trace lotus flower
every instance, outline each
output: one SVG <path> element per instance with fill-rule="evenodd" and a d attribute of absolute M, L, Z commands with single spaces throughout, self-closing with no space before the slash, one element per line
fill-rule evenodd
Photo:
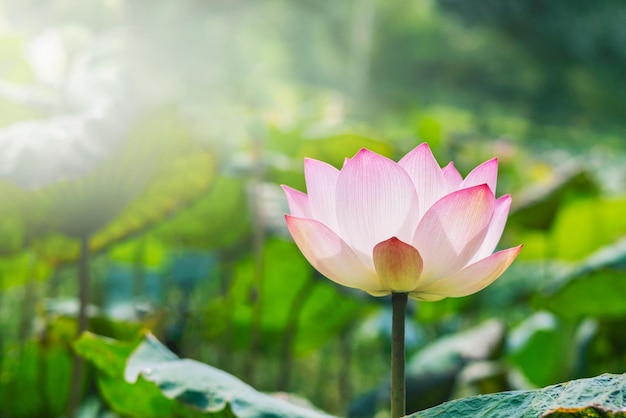
<path fill-rule="evenodd" d="M 493 253 L 504 229 L 511 203 L 510 195 L 495 198 L 498 159 L 492 159 L 478 166 L 463 179 L 452 163 L 441 169 L 427 144 L 423 143 L 404 156 L 398 163 L 366 149 L 361 149 L 353 158 L 347 159 L 341 171 L 319 160 L 305 159 L 304 165 L 307 194 L 285 186 L 290 212 L 286 217 L 287 226 L 297 245 L 308 261 L 322 274 L 340 285 L 361 289 L 374 296 L 383 296 L 392 293 L 406 293 L 415 300 L 435 301 L 448 297 L 461 297 L 475 293 L 493 282 L 508 268 L 520 251 L 520 246 Z"/>

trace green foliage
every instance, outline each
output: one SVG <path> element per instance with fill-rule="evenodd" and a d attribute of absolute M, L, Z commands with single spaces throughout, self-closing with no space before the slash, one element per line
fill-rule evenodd
<path fill-rule="evenodd" d="M 175 157 L 163 165 L 146 186 L 145 190 L 134 199 L 115 220 L 97 233 L 93 239 L 93 245 L 96 249 L 100 249 L 140 232 L 160 222 L 163 218 L 184 208 L 195 201 L 196 197 L 207 191 L 215 177 L 215 163 L 212 155 L 207 153 L 198 153 L 198 154 Z"/>
<path fill-rule="evenodd" d="M 295 156 L 300 160 L 306 157 L 320 160 L 328 163 L 338 168 L 342 167 L 344 163 L 344 158 L 353 156 L 362 148 L 367 148 L 382 155 L 391 156 L 391 148 L 388 144 L 374 139 L 359 135 L 351 134 L 344 134 L 335 136 L 306 140 L 302 141 L 301 146 Z"/>
<path fill-rule="evenodd" d="M 576 380 L 544 388 L 540 390 L 507 392 L 468 398 L 449 402 L 433 408 L 410 415 L 411 418 L 428 418 L 432 417 L 447 418 L 455 418 L 464 416 L 498 418 L 526 418 L 542 416 L 557 417 L 624 417 L 626 414 L 623 409 L 624 400 L 624 390 L 626 383 L 624 375 L 605 374 L 594 378 Z"/>
<path fill-rule="evenodd" d="M 170 356 L 150 338 L 142 343 L 155 356 L 161 375 L 143 374 L 134 385 L 123 380 L 125 363 L 135 347 L 138 328 L 151 327 L 178 355 L 196 357 L 234 373 L 255 375 L 259 387 L 303 393 L 328 410 L 342 415 L 350 401 L 371 390 L 379 405 L 387 392 L 387 340 L 358 340 L 351 331 L 387 303 L 334 285 L 313 271 L 292 242 L 284 239 L 284 201 L 268 201 L 264 221 L 256 223 L 254 185 L 305 187 L 302 158 L 317 158 L 339 167 L 362 146 L 392 158 L 427 140 L 441 163 L 453 160 L 461 173 L 496 155 L 500 160 L 498 194 L 512 193 L 514 205 L 501 246 L 525 244 L 518 261 L 495 283 L 476 296 L 413 305 L 409 358 L 419 382 L 413 399 L 442 400 L 469 394 L 520 388 L 516 375 L 533 387 L 609 371 L 624 372 L 626 216 L 623 100 L 625 64 L 623 2 L 612 0 L 598 4 L 562 1 L 506 0 L 477 4 L 455 0 L 413 2 L 357 0 L 336 3 L 313 0 L 104 2 L 4 0 L 0 12 L 7 22 L 0 37 L 0 415 L 22 418 L 64 414 L 70 385 L 71 343 L 76 337 L 78 237 L 90 235 L 90 331 L 135 343 L 106 340 L 86 333 L 76 347 L 90 362 L 83 399 L 95 397 L 95 379 L 104 406 L 123 416 L 154 417 L 206 415 L 195 407 L 206 400 L 207 385 L 183 382 L 189 361 Z M 477 357 L 463 345 L 486 348 L 487 339 L 467 339 L 476 325 L 496 316 L 501 324 L 495 340 L 509 342 Z M 545 416 L 607 416 L 622 414 L 600 403 L 575 413 L 562 405 Z M 212 261 L 194 266 L 194 280 L 177 276 L 177 255 L 191 252 Z M 113 296 L 110 272 L 121 264 L 132 284 Z M 509 406 L 535 395 L 495 395 Z M 178 388 L 191 407 L 162 396 Z M 198 379 L 222 374 L 194 363 Z M 385 335 L 382 324 L 367 322 L 370 335 Z M 166 374 L 166 362 L 176 366 L 172 377 Z M 445 378 L 433 383 L 425 371 Z M 250 394 L 261 405 L 274 402 Z M 216 416 L 233 417 L 229 407 Z M 173 388 L 164 384 L 169 377 L 177 379 Z M 488 377 L 471 374 L 487 368 Z"/>
<path fill-rule="evenodd" d="M 570 351 L 571 337 L 566 331 L 564 324 L 560 324 L 557 318 L 545 312 L 538 312 L 511 330 L 508 341 L 508 360 L 521 371 L 531 384 L 537 387 L 541 387 L 560 380 L 567 376 L 572 360 L 573 351 Z"/>
<path fill-rule="evenodd" d="M 626 255 L 626 241 L 622 239 L 614 244 L 604 248 L 580 262 L 576 267 L 555 278 L 544 294 L 537 298 L 537 304 L 545 306 L 562 317 L 578 319 L 589 316 L 602 318 L 613 317 L 622 317 L 626 312 L 626 304 L 621 296 L 626 289 L 624 278 Z"/>
<path fill-rule="evenodd" d="M 626 234 L 626 221 L 623 215 L 626 210 L 626 201 L 623 197 L 615 198 L 591 198 L 575 199 L 563 204 L 561 208 L 555 213 L 554 219 L 547 232 L 540 232 L 529 230 L 520 231 L 516 234 L 517 238 L 529 244 L 529 249 L 522 254 L 522 258 L 529 259 L 537 259 L 546 258 L 573 261 L 579 260 L 601 248 L 614 242 Z M 530 212 L 526 212 L 526 216 L 531 216 Z M 513 217 L 512 222 L 517 220 Z"/>
<path fill-rule="evenodd" d="M 259 315 L 262 334 L 262 350 L 274 353 L 284 352 L 286 343 L 289 351 L 298 354 L 303 354 L 318 348 L 355 320 L 366 308 L 363 304 L 342 294 L 338 289 L 327 280 L 315 275 L 313 270 L 300 253 L 295 244 L 279 239 L 271 239 L 265 243 L 263 255 L 263 275 L 259 282 L 255 262 L 250 256 L 236 263 L 232 286 L 228 296 L 230 303 L 219 300 L 207 305 L 209 326 L 228 332 L 229 317 L 236 333 L 235 344 L 238 349 L 244 349 L 250 344 L 249 337 Z M 255 305 L 250 303 L 251 298 L 263 297 L 262 311 L 255 311 Z"/>
<path fill-rule="evenodd" d="M 600 194 L 599 186 L 590 173 L 582 167 L 575 166 L 563 169 L 560 168 L 546 184 L 532 186 L 516 196 L 515 205 L 509 217 L 509 225 L 534 230 L 549 230 L 552 226 L 559 211 L 570 202 L 587 197 L 596 197 Z"/>
<path fill-rule="evenodd" d="M 43 345 L 35 341 L 30 341 L 21 347 L 15 345 L 2 356 L 3 379 L 0 383 L 0 404 L 4 413 L 17 418 L 50 415 L 61 415 L 64 411 L 70 387 L 64 383 L 69 381 L 71 373 L 71 355 L 62 344 Z M 33 390 L 37 390 L 38 395 L 33 397 Z"/>
<path fill-rule="evenodd" d="M 558 215 L 551 233 L 549 244 L 555 252 L 555 257 L 568 260 L 577 260 L 613 242 L 626 234 L 626 218 L 624 214 L 626 210 L 626 198 L 610 199 L 601 199 L 592 199 L 578 200 L 565 207 Z"/>
<path fill-rule="evenodd" d="M 451 370 L 459 370 L 467 362 L 473 359 L 486 360 L 495 356 L 501 348 L 504 333 L 503 324 L 495 318 L 468 330 L 440 338 L 425 347 L 409 360 L 407 368 L 410 375 L 432 375 L 445 373 Z"/>
<path fill-rule="evenodd" d="M 626 62 L 626 55 L 619 45 L 626 38 L 622 32 L 612 32 L 620 26 L 623 4 L 614 0 L 604 2 L 600 5 L 592 5 L 585 2 L 573 2 L 561 1 L 539 6 L 531 0 L 495 2 L 478 9 L 461 0 L 445 0 L 441 2 L 444 10 L 449 10 L 465 21 L 484 30 L 492 30 L 505 39 L 506 43 L 520 52 L 525 58 L 525 67 L 532 69 L 540 68 L 541 72 L 535 76 L 532 84 L 518 83 L 509 85 L 514 96 L 527 95 L 535 105 L 535 111 L 531 116 L 537 120 L 566 120 L 574 114 L 596 119 L 587 122 L 600 125 L 616 116 L 615 99 L 610 91 L 615 88 L 622 89 L 625 84 L 620 72 Z M 492 81 L 487 83 L 493 88 L 496 83 Z"/>
<path fill-rule="evenodd" d="M 20 285 L 25 285 L 30 279 L 43 280 L 47 279 L 51 272 L 50 266 L 38 260 L 34 254 L 26 252 L 22 252 L 11 257 L 7 257 L 0 259 L 0 290 L 4 288 L 8 288 Z"/>
<path fill-rule="evenodd" d="M 167 243 L 176 243 L 183 244 L 188 247 L 204 248 L 208 249 L 228 247 L 235 245 L 249 232 L 249 217 L 246 207 L 246 185 L 244 181 L 219 175 L 214 181 L 206 192 L 202 193 L 198 199 L 186 210 L 182 211 L 171 218 L 163 221 L 153 227 L 155 237 Z"/>
<path fill-rule="evenodd" d="M 166 397 L 216 415 L 230 416 L 229 409 L 235 417 L 245 418 L 278 417 L 327 417 L 328 415 L 291 404 L 285 401 L 258 392 L 236 378 L 222 371 L 196 361 L 178 358 L 155 339 L 149 336 L 137 347 L 128 360 L 124 377 L 131 382 L 135 382 L 140 377 L 156 384 Z"/>
<path fill-rule="evenodd" d="M 115 411 L 125 416 L 153 418 L 178 416 L 185 417 L 192 417 L 198 415 L 192 410 L 162 396 L 157 387 L 147 381 L 140 381 L 135 384 L 127 383 L 124 379 L 124 371 L 127 360 L 139 342 L 130 343 L 117 341 L 87 333 L 76 342 L 75 346 L 77 353 L 93 364 L 98 371 L 97 381 L 101 395 Z"/>
<path fill-rule="evenodd" d="M 314 158 L 328 163 L 338 168 L 342 167 L 346 158 L 352 157 L 362 148 L 367 148 L 382 155 L 393 157 L 393 148 L 386 142 L 363 135 L 352 133 L 345 133 L 333 135 L 318 135 L 308 134 L 297 129 L 284 130 L 273 129 L 270 133 L 267 145 L 268 151 L 280 154 L 283 158 L 288 157 L 293 162 L 298 162 L 290 165 L 280 164 L 273 165 L 268 172 L 268 178 L 279 184 L 286 184 L 293 188 L 304 191 L 306 189 L 302 172 L 301 162 L 305 158 Z"/>
<path fill-rule="evenodd" d="M 129 240 L 116 246 L 109 251 L 109 255 L 112 260 L 125 262 L 130 264 L 135 263 L 139 263 L 144 266 L 153 268 L 157 268 L 163 264 L 165 260 L 168 248 L 164 246 L 162 242 L 156 240 L 149 237 L 141 237 L 134 240 Z"/>
<path fill-rule="evenodd" d="M 191 360 L 181 359 L 176 356 L 153 337 L 148 335 L 138 343 L 124 343 L 85 333 L 76 344 L 77 352 L 94 364 L 99 371 L 99 386 L 102 394 L 117 411 L 126 415 L 142 417 L 193 416 L 210 416 L 228 418 L 295 417 L 328 417 L 328 415 L 298 406 L 268 395 L 256 391 L 233 376 L 207 365 Z"/>

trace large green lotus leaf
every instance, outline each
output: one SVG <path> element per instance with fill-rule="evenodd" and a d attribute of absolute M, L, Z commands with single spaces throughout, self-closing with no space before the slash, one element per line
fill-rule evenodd
<path fill-rule="evenodd" d="M 58 233 L 51 233 L 43 237 L 32 242 L 31 247 L 38 257 L 47 261 L 52 265 L 73 262 L 79 258 L 80 254 L 80 242 L 74 238 Z"/>
<path fill-rule="evenodd" d="M 230 246 L 237 242 L 249 229 L 248 205 L 246 199 L 246 186 L 243 180 L 220 176 L 216 178 L 214 182 L 204 194 L 187 209 L 160 223 L 153 230 L 154 236 L 164 241 L 190 247 L 211 248 L 217 248 Z"/>
<path fill-rule="evenodd" d="M 205 153 L 198 153 L 179 157 L 165 164 L 148 184 L 145 190 L 134 199 L 132 203 L 107 226 L 95 234 L 92 240 L 92 245 L 95 250 L 99 250 L 112 244 L 144 231 L 188 206 L 209 189 L 215 175 L 215 163 L 212 155 Z"/>
<path fill-rule="evenodd" d="M 11 125 L 0 130 L 0 176 L 27 190 L 38 190 L 64 180 L 68 180 L 87 175 L 102 166 L 106 166 L 112 157 L 131 156 L 126 133 L 129 125 L 129 117 L 119 109 L 111 107 L 104 109 L 96 109 L 80 113 L 54 116 L 46 119 L 25 121 Z M 139 155 L 133 151 L 134 157 L 155 156 L 152 152 Z M 134 162 L 145 162 L 141 160 Z"/>
<path fill-rule="evenodd" d="M 606 247 L 593 254 L 565 273 L 555 277 L 547 284 L 544 292 L 537 297 L 537 303 L 563 317 L 570 318 L 581 318 L 586 316 L 599 317 L 619 317 L 626 314 L 626 300 L 623 296 L 626 292 L 626 281 L 623 276 L 626 271 L 626 239 L 622 239 L 614 244 Z"/>
<path fill-rule="evenodd" d="M 626 293 L 626 284 L 624 278 L 625 270 L 606 269 L 593 272 L 574 280 L 557 293 L 545 296 L 545 306 L 549 309 L 561 316 L 579 318 L 587 316 L 604 317 L 619 317 L 626 314 L 626 302 L 623 297 Z"/>
<path fill-rule="evenodd" d="M 411 418 L 456 418 L 461 417 L 484 418 L 520 418 L 555 417 L 626 417 L 626 380 L 625 375 L 604 374 L 596 377 L 571 381 L 536 390 L 504 392 L 487 395 L 483 395 L 451 401 L 429 409 L 410 415 Z"/>
<path fill-rule="evenodd" d="M 150 233 L 136 239 L 128 240 L 119 244 L 114 246 L 108 253 L 109 258 L 116 261 L 120 261 L 131 264 L 139 263 L 142 265 L 153 268 L 161 266 L 165 260 L 167 255 L 167 247 L 159 240 L 153 238 Z"/>
<path fill-rule="evenodd" d="M 48 342 L 63 344 L 69 346 L 77 337 L 77 325 L 76 320 L 78 309 L 78 301 L 70 297 L 70 299 L 47 299 L 41 310 L 45 317 L 42 322 L 46 324 L 45 334 Z M 142 317 L 141 322 L 133 312 L 129 310 L 126 315 L 118 313 L 115 318 L 104 314 L 91 304 L 88 308 L 89 329 L 99 334 L 112 338 L 127 340 L 136 339 L 142 329 L 151 323 L 152 317 Z"/>
<path fill-rule="evenodd" d="M 134 383 L 144 380 L 155 383 L 166 397 L 206 412 L 210 415 L 225 416 L 234 416 L 240 418 L 308 418 L 330 417 L 329 415 L 289 403 L 283 400 L 258 392 L 235 377 L 223 371 L 193 360 L 179 358 L 153 337 L 148 336 L 135 350 L 127 361 L 125 372 L 126 381 Z"/>
<path fill-rule="evenodd" d="M 58 233 L 75 238 L 92 235 L 109 223 L 138 195 L 148 179 L 148 175 L 134 175 L 132 165 L 128 162 L 126 167 L 112 160 L 89 174 L 68 179 L 64 179 L 37 190 L 32 193 L 34 200 L 29 204 L 35 204 L 44 209 L 44 217 L 38 219 L 35 235 L 45 235 L 51 233 Z M 29 220 L 32 226 L 34 220 Z"/>
<path fill-rule="evenodd" d="M 90 235 L 92 250 L 101 250 L 109 245 L 141 232 L 175 212 L 182 209 L 207 190 L 213 179 L 215 171 L 215 162 L 212 154 L 191 148 L 188 128 L 172 109 L 163 109 L 130 123 L 128 116 L 118 115 L 119 111 L 108 109 L 102 112 L 87 112 L 83 114 L 60 116 L 41 121 L 22 122 L 0 132 L 0 148 L 10 150 L 2 155 L 1 177 L 29 191 L 19 199 L 19 213 L 25 226 L 22 241 L 34 242 L 51 234 L 59 234 L 74 238 Z"/>
<path fill-rule="evenodd" d="M 0 130 L 0 178 L 19 187 L 25 192 L 17 196 L 13 193 L 5 198 L 15 201 L 19 207 L 19 212 L 24 228 L 24 240 L 30 242 L 50 232 L 62 233 L 71 236 L 88 235 L 106 223 L 124 207 L 144 182 L 146 175 L 139 178 L 133 174 L 146 171 L 141 167 L 146 160 L 131 157 L 123 143 L 127 120 L 110 109 L 106 111 L 92 111 L 18 123 Z"/>
<path fill-rule="evenodd" d="M 387 143 L 363 136 L 355 134 L 343 134 L 324 138 L 303 140 L 296 156 L 296 158 L 302 159 L 306 157 L 320 160 L 328 163 L 338 168 L 343 166 L 345 158 L 354 156 L 361 148 L 367 148 L 383 156 L 392 157 L 392 151 L 391 146 Z"/>
<path fill-rule="evenodd" d="M 516 366 L 535 387 L 540 387 L 560 381 L 568 371 L 567 364 L 570 359 L 566 354 L 571 346 L 570 335 L 563 330 L 563 326 L 554 315 L 546 312 L 537 312 L 522 322 L 511 331 L 507 341 L 508 353 L 507 357 L 512 364 Z"/>
<path fill-rule="evenodd" d="M 201 415 L 192 409 L 164 397 L 155 385 L 143 380 L 132 385 L 124 380 L 124 369 L 128 358 L 138 343 L 123 342 L 85 332 L 75 344 L 77 353 L 93 364 L 98 371 L 98 386 L 103 397 L 114 411 L 125 416 L 150 418 L 178 416 L 185 417 L 191 417 Z"/>
<path fill-rule="evenodd" d="M 551 251 L 550 255 L 556 258 L 567 260 L 577 261 L 604 246 L 613 242 L 626 234 L 626 198 L 622 197 L 618 199 L 610 199 L 604 198 L 577 200 L 564 207 L 558 214 L 550 234 L 549 244 Z"/>
<path fill-rule="evenodd" d="M 84 332 L 74 344 L 74 347 L 77 353 L 89 361 L 100 371 L 105 374 L 112 376 L 122 376 L 126 361 L 130 354 L 138 344 L 138 342 L 133 342 L 121 341 L 98 335 L 88 332 Z"/>
<path fill-rule="evenodd" d="M 191 204 L 210 187 L 214 174 L 215 165 L 211 155 L 200 153 L 174 158 L 172 162 L 163 163 L 160 170 L 147 182 L 145 189 L 141 191 L 142 186 L 126 178 L 128 174 L 114 164 L 91 175 L 57 183 L 49 188 L 36 192 L 47 211 L 46 228 L 49 232 L 34 245 L 42 251 L 41 255 L 53 261 L 71 261 L 78 256 L 78 246 L 76 242 L 62 237 L 57 232 L 69 237 L 76 237 L 86 234 L 94 237 L 90 240 L 92 251 L 101 251 L 115 243 L 144 232 L 164 219 Z M 127 184 L 119 189 L 120 184 Z"/>

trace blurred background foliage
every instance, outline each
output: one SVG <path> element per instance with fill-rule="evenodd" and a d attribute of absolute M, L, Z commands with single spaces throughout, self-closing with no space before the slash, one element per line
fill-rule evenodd
<path fill-rule="evenodd" d="M 411 305 L 408 321 L 409 403 L 410 412 L 470 394 L 536 387 L 605 372 L 625 373 L 626 277 L 626 106 L 626 4 L 620 1 L 544 0 L 434 1 L 202 0 L 61 1 L 1 0 L 0 13 L 0 417 L 83 416 L 196 416 L 160 399 L 150 411 L 137 409 L 136 393 L 117 386 L 118 370 L 104 375 L 74 357 L 72 343 L 81 329 L 135 344 L 148 329 L 179 356 L 197 359 L 232 373 L 263 391 L 292 393 L 333 414 L 369 418 L 388 405 L 389 302 L 336 286 L 311 269 L 287 235 L 282 216 L 287 210 L 279 183 L 305 190 L 301 159 L 312 156 L 338 166 L 363 146 L 394 159 L 426 140 L 442 165 L 453 159 L 462 173 L 495 155 L 500 159 L 499 194 L 512 193 L 514 205 L 502 246 L 525 243 L 518 261 L 491 287 L 472 297 Z"/>

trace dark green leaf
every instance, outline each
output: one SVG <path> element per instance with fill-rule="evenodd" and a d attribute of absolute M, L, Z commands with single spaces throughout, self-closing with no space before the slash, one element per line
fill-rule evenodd
<path fill-rule="evenodd" d="M 122 342 L 86 332 L 79 338 L 75 344 L 75 348 L 77 353 L 92 363 L 98 370 L 107 375 L 115 377 L 122 377 L 126 359 L 137 345 L 136 343 Z"/>
<path fill-rule="evenodd" d="M 547 308 L 561 316 L 572 318 L 581 318 L 586 316 L 607 317 L 618 317 L 626 314 L 626 301 L 623 297 L 626 292 L 626 282 L 623 275 L 626 270 L 626 240 L 621 240 L 614 244 L 606 247 L 585 259 L 574 268 L 557 277 L 548 285 L 544 294 L 537 299 L 538 304 Z"/>
<path fill-rule="evenodd" d="M 248 208 L 246 200 L 246 183 L 241 180 L 222 176 L 217 178 L 209 190 L 199 195 L 197 201 L 188 209 L 180 212 L 170 219 L 165 220 L 154 228 L 155 236 L 165 241 L 192 247 L 215 248 L 233 245 L 249 230 L 249 223 Z"/>
<path fill-rule="evenodd" d="M 199 415 L 196 411 L 165 398 L 153 384 L 145 381 L 141 381 L 135 384 L 129 384 L 124 379 L 124 369 L 128 358 L 138 343 L 122 342 L 88 333 L 84 333 L 75 345 L 76 351 L 95 366 L 98 371 L 98 386 L 102 395 L 112 409 L 117 412 L 126 416 L 141 418 L 164 418 L 173 416 L 192 417 Z"/>
<path fill-rule="evenodd" d="M 604 374 L 596 377 L 571 381 L 537 390 L 504 392 L 488 395 L 484 395 L 451 401 L 435 407 L 410 415 L 411 418 L 457 418 L 462 417 L 483 418 L 518 418 L 553 417 L 622 417 L 626 416 L 624 405 L 626 401 L 626 380 L 625 375 Z"/>
<path fill-rule="evenodd" d="M 614 199 L 587 199 L 574 202 L 565 207 L 559 212 L 552 230 L 549 244 L 553 250 L 551 254 L 561 259 L 570 260 L 578 260 L 605 246 L 614 242 L 626 234 L 626 198 Z"/>
<path fill-rule="evenodd" d="M 545 185 L 535 186 L 527 190 L 515 199 L 508 223 L 512 226 L 520 225 L 524 227 L 548 230 L 552 224 L 560 208 L 574 197 L 586 196 L 594 196 L 598 194 L 598 187 L 591 178 L 588 171 L 578 166 L 570 167 L 556 172 L 552 181 Z"/>
<path fill-rule="evenodd" d="M 569 335 L 564 329 L 564 325 L 560 323 L 556 317 L 546 312 L 538 312 L 525 320 L 510 332 L 508 343 L 509 361 L 516 366 L 533 385 L 540 387 L 560 381 L 567 376 L 569 357 L 563 353 L 569 353 L 571 341 L 568 340 Z M 541 357 L 541 361 L 536 360 Z"/>
<path fill-rule="evenodd" d="M 274 418 L 287 417 L 291 418 L 306 417 L 316 418 L 329 417 L 325 414 L 304 408 L 256 391 L 251 387 L 233 376 L 223 371 L 193 360 L 178 358 L 153 337 L 148 336 L 137 348 L 128 360 L 125 372 L 126 379 L 130 382 L 141 381 L 140 377 L 158 385 L 159 389 L 169 398 L 204 411 L 215 413 L 231 409 L 237 418 Z"/>

